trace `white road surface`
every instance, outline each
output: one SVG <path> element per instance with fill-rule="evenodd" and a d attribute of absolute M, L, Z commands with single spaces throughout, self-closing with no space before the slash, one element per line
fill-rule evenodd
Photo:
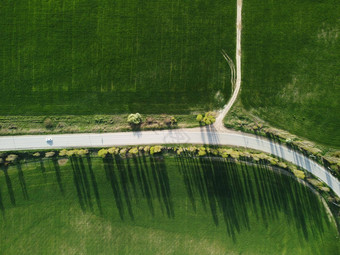
<path fill-rule="evenodd" d="M 117 133 L 89 134 L 68 134 L 58 135 L 10 136 L 0 137 L 0 150 L 5 151 L 66 148 L 87 147 L 108 147 L 113 146 L 159 144 L 211 144 L 237 146 L 254 149 L 275 155 L 299 166 L 305 169 L 313 174 L 328 185 L 339 197 L 340 195 L 340 182 L 325 169 L 310 159 L 299 153 L 290 149 L 283 145 L 278 144 L 265 138 L 237 132 L 216 132 L 213 128 L 208 127 L 200 129 L 183 129 L 156 131 L 123 132 Z M 50 142 L 45 141 L 47 137 L 51 137 L 54 141 Z"/>

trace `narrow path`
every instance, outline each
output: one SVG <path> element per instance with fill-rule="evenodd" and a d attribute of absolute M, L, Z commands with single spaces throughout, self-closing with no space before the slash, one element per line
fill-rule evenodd
<path fill-rule="evenodd" d="M 224 118 L 231 108 L 234 103 L 235 102 L 240 90 L 241 86 L 241 58 L 242 54 L 241 47 L 241 43 L 242 21 L 242 0 L 237 0 L 237 8 L 236 27 L 237 31 L 236 42 L 236 79 L 235 88 L 233 92 L 233 94 L 229 101 L 224 107 L 222 111 L 221 111 L 216 119 L 214 126 L 217 131 L 225 132 L 228 130 L 224 127 L 223 120 Z"/>

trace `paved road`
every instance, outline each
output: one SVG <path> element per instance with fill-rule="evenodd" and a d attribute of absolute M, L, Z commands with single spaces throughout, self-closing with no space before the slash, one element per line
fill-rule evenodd
<path fill-rule="evenodd" d="M 22 136 L 12 136 L 0 137 L 0 150 L 3 151 L 15 150 L 69 148 L 80 147 L 102 147 L 132 145 L 161 144 L 212 144 L 236 146 L 244 147 L 254 149 L 275 155 L 293 163 L 303 168 L 312 173 L 324 182 L 340 197 L 340 184 L 338 180 L 329 173 L 321 166 L 301 154 L 289 149 L 285 146 L 276 143 L 261 137 L 257 137 L 252 135 L 236 132 L 216 132 L 215 129 L 207 127 L 208 128 L 185 129 L 154 131 L 131 132 L 93 134 L 75 134 L 51 135 L 53 143 L 46 143 L 46 135 Z"/>

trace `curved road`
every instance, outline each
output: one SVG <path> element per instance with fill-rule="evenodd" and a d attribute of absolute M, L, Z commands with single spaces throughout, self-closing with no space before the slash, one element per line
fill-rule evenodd
<path fill-rule="evenodd" d="M 157 131 L 127 132 L 95 134 L 75 134 L 53 135 L 53 142 L 49 143 L 46 142 L 46 136 L 42 135 L 26 136 L 14 136 L 0 137 L 0 151 L 20 150 L 49 149 L 83 147 L 102 147 L 132 145 L 161 144 L 209 144 L 238 146 L 254 149 L 275 155 L 293 163 L 307 170 L 316 176 L 324 182 L 340 197 L 340 182 L 328 172 L 324 168 L 300 153 L 292 150 L 283 145 L 278 144 L 262 137 L 257 137 L 252 135 L 234 132 L 215 132 L 214 127 L 206 127 L 204 128 L 167 130 Z"/>
<path fill-rule="evenodd" d="M 340 182 L 322 167 L 302 154 L 262 137 L 257 137 L 253 135 L 227 130 L 223 124 L 223 119 L 237 98 L 241 85 L 241 56 L 242 0 L 237 0 L 237 22 L 236 63 L 237 74 L 235 90 L 230 100 L 219 115 L 213 127 L 156 131 L 131 132 L 117 133 L 91 134 L 74 134 L 52 135 L 53 141 L 49 143 L 46 142 L 46 135 L 23 136 L 12 136 L 0 137 L 0 151 L 23 150 L 46 149 L 68 148 L 81 147 L 104 147 L 130 145 L 163 144 L 210 144 L 236 146 L 244 147 L 254 149 L 275 155 L 299 166 L 312 173 L 324 182 L 340 197 Z"/>

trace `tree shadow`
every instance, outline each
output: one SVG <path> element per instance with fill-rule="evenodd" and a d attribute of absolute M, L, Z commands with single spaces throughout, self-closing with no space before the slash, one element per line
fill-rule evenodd
<path fill-rule="evenodd" d="M 28 194 L 25 180 L 21 165 L 21 164 L 22 163 L 18 162 L 17 161 L 16 166 L 18 173 L 19 182 L 22 190 L 23 196 L 24 199 L 26 200 L 30 199 L 29 198 Z"/>
<path fill-rule="evenodd" d="M 46 170 L 45 166 L 44 165 L 43 159 L 41 157 L 39 161 L 40 165 L 40 168 L 42 173 L 45 174 Z"/>
<path fill-rule="evenodd" d="M 14 206 L 16 205 L 15 194 L 14 196 L 13 186 L 10 178 L 8 174 L 8 166 L 3 165 L 2 168 L 3 171 L 5 176 L 6 186 L 7 186 L 8 192 L 10 199 L 12 205 Z"/>
<path fill-rule="evenodd" d="M 58 159 L 55 157 L 54 157 L 51 159 L 54 167 L 57 181 L 59 188 L 60 191 L 63 196 L 64 194 L 64 192 L 61 178 L 61 174 L 60 167 L 58 163 Z M 45 171 L 44 165 L 43 164 L 41 159 L 40 164 L 43 168 L 42 169 L 43 174 Z"/>
<path fill-rule="evenodd" d="M 156 186 L 156 182 L 159 188 L 160 194 L 162 199 L 161 200 L 166 210 L 167 216 L 170 218 L 174 218 L 175 216 L 172 198 L 170 186 L 170 183 L 166 166 L 164 159 L 162 156 L 153 156 L 151 155 L 149 159 L 150 159 L 150 164 L 152 171 L 155 186 Z"/>
<path fill-rule="evenodd" d="M 80 167 L 80 172 L 82 181 L 84 188 L 84 196 L 88 199 L 86 199 L 91 211 L 93 211 L 93 207 L 91 195 L 91 191 L 90 186 L 84 164 L 83 159 L 80 155 L 78 158 L 77 157 Z"/>
<path fill-rule="evenodd" d="M 80 206 L 83 212 L 87 211 L 86 210 L 83 196 L 80 185 L 79 174 L 76 168 L 75 164 L 75 157 L 73 156 L 70 157 L 72 171 L 73 173 L 73 178 L 74 184 L 76 188 L 77 195 Z"/>
<path fill-rule="evenodd" d="M 117 178 L 115 174 L 114 168 L 112 155 L 108 155 L 103 159 L 104 167 L 105 171 L 110 183 L 115 200 L 116 204 L 121 220 L 124 220 L 124 208 L 121 193 L 120 188 L 118 184 Z"/>
<path fill-rule="evenodd" d="M 100 215 L 104 214 L 103 213 L 102 206 L 101 207 L 101 202 L 99 194 L 98 187 L 95 175 L 94 174 L 92 167 L 92 160 L 90 156 L 91 155 L 86 155 L 87 163 L 88 163 L 88 167 L 90 175 L 92 185 L 96 201 L 97 205 Z"/>
<path fill-rule="evenodd" d="M 129 179 L 123 160 L 119 155 L 115 155 L 115 160 L 118 171 L 119 176 L 120 178 L 120 182 L 123 192 L 125 200 L 127 207 L 128 212 L 131 219 L 132 220 L 134 220 L 134 215 L 132 209 L 129 184 Z"/>
<path fill-rule="evenodd" d="M 3 202 L 1 188 L 0 186 L 0 210 L 4 216 L 5 208 Z"/>
<path fill-rule="evenodd" d="M 310 234 L 317 235 L 321 235 L 324 231 L 324 226 L 323 222 L 328 220 L 325 210 L 318 198 L 306 186 L 301 184 L 288 174 L 283 174 L 279 171 L 274 171 L 261 161 L 255 164 L 248 162 L 240 162 L 237 164 L 231 159 L 226 159 L 206 157 L 194 158 L 184 154 L 177 157 L 178 166 L 182 175 L 188 196 L 195 212 L 197 205 L 196 197 L 200 197 L 202 204 L 204 204 L 206 200 L 214 223 L 218 227 L 222 219 L 226 227 L 227 233 L 235 243 L 237 234 L 244 230 L 251 230 L 249 215 L 254 214 L 256 219 L 260 220 L 267 229 L 271 223 L 279 219 L 279 213 L 285 215 L 288 224 L 294 225 L 300 234 L 301 242 L 309 240 Z M 198 162 L 200 167 L 196 168 L 194 162 Z"/>
<path fill-rule="evenodd" d="M 154 208 L 152 198 L 151 188 L 151 184 L 149 183 L 143 166 L 138 160 L 136 155 L 133 155 L 132 158 L 133 162 L 133 166 L 135 169 L 136 176 L 139 187 L 142 194 L 142 197 L 146 198 L 149 210 L 152 216 L 154 216 Z M 132 162 L 128 161 L 126 162 L 129 164 Z"/>

